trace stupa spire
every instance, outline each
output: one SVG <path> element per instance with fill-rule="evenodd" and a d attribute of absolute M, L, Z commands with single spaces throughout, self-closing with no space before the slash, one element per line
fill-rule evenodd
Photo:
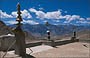
<path fill-rule="evenodd" d="M 18 21 L 20 23 L 22 20 L 20 9 L 20 4 L 18 2 L 17 7 L 17 12 L 18 10 L 17 14 L 18 14 L 16 21 Z"/>

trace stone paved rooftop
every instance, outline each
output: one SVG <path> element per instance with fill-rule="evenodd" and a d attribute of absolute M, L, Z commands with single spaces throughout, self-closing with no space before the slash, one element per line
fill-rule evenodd
<path fill-rule="evenodd" d="M 41 51 L 33 54 L 31 54 L 37 58 L 44 58 L 42 57 L 54 58 L 58 57 L 61 58 L 59 57 L 65 58 L 63 57 L 69 58 L 73 58 L 74 57 L 79 58 L 77 57 L 84 58 L 89 58 L 90 56 L 90 44 L 88 43 L 74 42 L 76 43 L 65 44 L 67 45 L 58 46 L 55 48 L 49 49 L 45 51 Z M 87 46 L 84 46 L 85 45 Z"/>
<path fill-rule="evenodd" d="M 62 58 L 66 58 L 64 57 L 69 58 L 74 58 L 72 57 L 78 58 L 76 57 L 83 58 L 89 58 L 90 57 L 89 53 L 90 55 L 90 43 L 74 42 L 76 43 L 71 43 L 59 46 L 53 47 L 47 45 L 43 45 L 32 47 L 29 49 L 30 48 L 26 48 L 26 52 L 27 54 L 31 53 L 32 57 L 33 56 L 36 58 L 46 58 L 44 57 L 53 58 L 57 58 L 55 57 Z M 11 57 L 12 58 L 21 58 L 19 56 L 14 54 L 14 51 L 9 51 L 7 55 L 4 57 L 9 58 Z M 30 49 L 33 51 L 32 54 L 30 50 Z M 1 56 L 3 54 L 2 52 Z"/>

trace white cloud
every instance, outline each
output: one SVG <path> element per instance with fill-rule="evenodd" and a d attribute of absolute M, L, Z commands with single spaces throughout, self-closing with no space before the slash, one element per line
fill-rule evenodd
<path fill-rule="evenodd" d="M 30 8 L 29 10 L 30 12 L 34 12 L 37 16 L 37 18 L 44 19 L 45 17 L 45 13 L 42 11 L 38 11 L 35 9 L 34 8 Z"/>
<path fill-rule="evenodd" d="M 87 18 L 87 20 L 90 20 L 90 18 Z"/>
<path fill-rule="evenodd" d="M 64 23 L 70 23 L 68 21 L 64 21 Z"/>
<path fill-rule="evenodd" d="M 23 20 L 23 22 L 21 23 L 26 24 L 27 23 L 33 25 L 39 24 L 39 23 L 32 20 Z M 5 22 L 7 25 L 16 24 L 19 22 L 12 20 L 10 21 L 5 21 Z"/>
<path fill-rule="evenodd" d="M 80 18 L 80 16 L 78 15 L 72 15 L 72 16 L 69 20 L 69 22 L 73 20 L 79 20 Z"/>
<path fill-rule="evenodd" d="M 90 18 L 86 18 L 86 19 L 82 17 L 81 17 L 78 15 L 62 15 L 62 11 L 60 10 L 55 11 L 47 12 L 42 11 L 43 8 L 39 8 L 39 10 L 33 9 L 35 8 L 31 8 L 28 10 L 25 9 L 21 11 L 22 15 L 21 13 L 22 18 L 32 18 L 31 14 L 29 13 L 32 12 L 34 12 L 36 16 L 36 18 L 43 19 L 53 19 L 54 22 L 57 22 L 57 23 L 60 22 L 60 19 L 63 19 L 66 20 L 62 23 L 72 23 L 70 22 L 75 21 L 77 23 L 89 23 L 90 25 L 90 22 L 88 22 L 90 19 Z M 5 12 L 4 13 L 1 9 L 0 12 L 1 15 L 0 16 L 2 18 L 16 18 L 17 16 L 17 11 L 13 11 L 10 15 Z M 39 24 L 39 23 L 32 20 L 25 20 L 22 22 L 26 23 L 33 24 Z M 6 22 L 8 23 L 15 24 L 15 22 L 11 21 Z M 54 19 L 59 19 L 57 20 L 54 21 Z M 67 12 L 66 10 L 65 12 Z M 40 11 L 40 9 L 41 9 L 41 10 Z M 30 11 L 31 12 L 29 12 L 29 11 Z"/>
<path fill-rule="evenodd" d="M 79 15 L 71 15 L 73 16 L 69 15 L 64 15 L 66 16 L 62 16 L 67 20 L 63 23 L 69 23 L 74 20 L 84 20 L 82 17 L 81 19 Z"/>
<path fill-rule="evenodd" d="M 60 10 L 51 12 L 48 12 L 46 13 L 42 11 L 39 11 L 33 8 L 28 9 L 30 10 L 28 11 L 33 12 L 37 15 L 37 18 L 44 19 L 44 18 L 49 19 L 60 19 L 60 17 L 61 13 Z"/>
<path fill-rule="evenodd" d="M 0 11 L 0 18 L 13 18 L 13 16 L 8 14 L 7 13 L 2 11 L 1 9 Z"/>
<path fill-rule="evenodd" d="M 29 11 L 33 12 L 37 12 L 37 10 L 33 8 L 30 8 Z"/>
<path fill-rule="evenodd" d="M 5 12 L 4 13 L 1 9 L 0 11 L 0 18 L 16 18 L 17 16 L 17 11 L 13 11 L 10 15 Z M 25 9 L 22 11 L 21 10 L 22 15 L 21 13 L 22 18 L 32 18 L 32 17 L 29 12 Z"/>
<path fill-rule="evenodd" d="M 59 25 L 55 23 L 55 24 L 52 25 Z"/>
<path fill-rule="evenodd" d="M 15 18 L 18 16 L 17 12 L 15 11 L 10 14 Z"/>
<path fill-rule="evenodd" d="M 12 21 L 6 21 L 5 23 L 10 25 L 11 24 L 17 24 L 19 22 L 15 21 L 11 20 Z"/>
<path fill-rule="evenodd" d="M 64 23 L 72 23 L 70 22 L 75 21 L 79 23 L 79 22 L 82 23 L 79 21 L 83 21 L 85 24 L 85 18 L 83 18 L 78 15 L 64 15 L 63 17 L 62 12 L 63 11 L 57 10 L 59 11 L 46 12 L 46 13 L 40 10 L 37 10 L 33 8 L 28 9 L 30 10 L 28 11 L 33 12 L 37 15 L 37 18 L 44 19 L 64 19 L 65 20 Z M 90 20 L 90 18 L 87 18 L 87 20 Z M 55 21 L 58 22 L 60 21 Z M 67 12 L 66 10 L 65 12 Z"/>
<path fill-rule="evenodd" d="M 45 10 L 43 8 L 39 8 L 39 10 Z"/>
<path fill-rule="evenodd" d="M 48 12 L 45 14 L 45 18 L 50 19 L 60 19 L 61 12 L 58 10 L 59 11 Z"/>
<path fill-rule="evenodd" d="M 56 22 L 61 22 L 58 20 L 56 20 Z"/>
<path fill-rule="evenodd" d="M 86 21 L 77 21 L 76 23 L 86 24 L 90 24 L 90 22 Z"/>
<path fill-rule="evenodd" d="M 32 18 L 32 17 L 29 12 L 25 9 L 22 11 L 21 10 L 22 15 L 21 13 L 22 18 Z M 17 15 L 17 12 L 15 11 L 11 13 L 13 17 L 15 17 L 16 19 Z"/>
<path fill-rule="evenodd" d="M 72 15 L 71 20 L 79 19 L 81 17 L 78 15 Z"/>
<path fill-rule="evenodd" d="M 23 14 L 21 14 L 23 18 L 32 18 L 32 17 L 28 11 L 24 9 L 24 10 L 20 12 Z"/>
<path fill-rule="evenodd" d="M 64 22 L 64 23 L 68 23 L 72 21 L 71 18 L 73 17 L 70 15 L 64 15 L 66 16 L 61 16 L 65 19 L 67 20 L 65 21 Z"/>
<path fill-rule="evenodd" d="M 66 16 L 62 16 L 61 14 L 60 19 L 66 19 Z"/>
<path fill-rule="evenodd" d="M 68 20 L 73 16 L 69 15 L 64 15 L 66 16 L 62 16 L 67 20 Z"/>
<path fill-rule="evenodd" d="M 37 11 L 39 12 L 36 12 L 37 18 L 44 19 L 45 17 L 45 13 L 41 11 Z"/>
<path fill-rule="evenodd" d="M 23 20 L 23 23 L 26 23 L 34 25 L 39 24 L 39 23 L 32 20 Z"/>
<path fill-rule="evenodd" d="M 79 20 L 80 18 L 80 20 L 84 20 L 82 17 L 81 19 L 79 15 L 68 15 L 62 16 L 62 13 L 59 9 L 58 11 L 46 12 L 46 13 L 42 11 L 39 11 L 33 8 L 28 9 L 30 10 L 28 11 L 33 12 L 37 15 L 37 18 L 44 19 L 65 19 L 69 22 L 73 21 L 71 20 L 77 20 L 75 19 Z"/>
<path fill-rule="evenodd" d="M 84 18 L 80 18 L 80 21 L 84 21 L 85 19 Z"/>

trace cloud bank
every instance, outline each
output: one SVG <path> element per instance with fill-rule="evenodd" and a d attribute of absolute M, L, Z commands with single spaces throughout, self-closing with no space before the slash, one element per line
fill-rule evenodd
<path fill-rule="evenodd" d="M 54 20 L 55 22 L 59 23 L 61 20 L 64 20 L 63 23 L 71 23 L 72 22 L 75 21 L 75 23 L 79 24 L 78 23 L 82 23 L 82 24 L 90 24 L 90 17 L 86 18 L 81 17 L 80 15 L 62 15 L 62 11 L 61 10 L 51 11 L 51 12 L 45 12 L 42 10 L 42 8 L 39 9 L 39 10 L 37 10 L 33 8 L 31 8 L 27 10 L 25 9 L 24 10 L 21 10 L 22 14 L 21 14 L 22 18 L 25 18 L 25 19 L 31 19 L 31 18 L 34 18 L 34 19 L 44 20 L 47 19 L 47 20 Z M 11 14 L 7 14 L 6 12 L 4 12 L 2 10 L 0 10 L 0 18 L 16 18 L 17 17 L 17 12 L 16 11 L 11 12 Z M 39 24 L 39 22 L 36 22 L 34 20 L 25 20 L 23 21 L 24 23 L 30 23 L 30 24 Z M 33 15 L 31 15 L 31 13 L 34 13 L 34 15 L 36 15 L 36 17 L 33 17 Z M 10 21 L 8 23 L 12 22 L 12 21 Z M 67 11 L 64 11 L 67 12 Z M 15 23 L 15 22 L 14 22 Z M 12 24 L 13 24 L 13 23 Z"/>
<path fill-rule="evenodd" d="M 38 12 L 36 9 L 32 8 L 29 9 L 30 12 L 34 12 L 37 16 L 37 18 L 44 19 L 60 19 L 61 12 L 59 11 L 61 10 L 50 12 L 45 13 L 45 12 L 39 10 Z"/>
<path fill-rule="evenodd" d="M 22 18 L 32 18 L 31 14 L 25 9 L 24 10 L 20 12 L 23 14 L 21 14 Z M 15 11 L 10 14 L 15 18 L 17 17 L 17 12 Z"/>
<path fill-rule="evenodd" d="M 1 9 L 0 11 L 0 18 L 13 18 L 13 16 L 8 14 L 7 13 L 2 11 Z"/>

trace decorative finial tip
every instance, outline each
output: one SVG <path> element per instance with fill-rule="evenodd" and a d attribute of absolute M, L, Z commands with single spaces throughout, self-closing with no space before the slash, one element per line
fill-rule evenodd
<path fill-rule="evenodd" d="M 17 6 L 20 6 L 20 3 L 18 2 Z"/>
<path fill-rule="evenodd" d="M 20 4 L 19 1 L 18 4 Z"/>
<path fill-rule="evenodd" d="M 46 21 L 45 24 L 47 27 L 49 25 L 48 21 Z"/>
<path fill-rule="evenodd" d="M 20 9 L 20 4 L 18 2 L 17 7 L 17 11 L 18 9 L 17 13 L 18 15 L 16 21 L 18 21 L 20 23 L 22 20 L 22 18 L 20 14 L 21 14 Z"/>

